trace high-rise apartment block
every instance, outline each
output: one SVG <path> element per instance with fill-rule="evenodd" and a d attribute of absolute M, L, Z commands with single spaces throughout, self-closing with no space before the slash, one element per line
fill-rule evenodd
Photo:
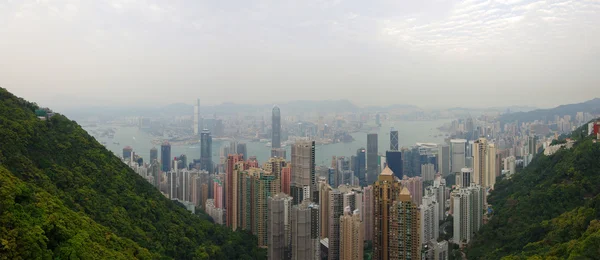
<path fill-rule="evenodd" d="M 364 258 L 364 229 L 363 222 L 360 215 L 359 210 L 355 210 L 351 213 L 350 207 L 346 207 L 345 210 L 344 215 L 340 217 L 340 239 L 339 260 L 359 260 Z"/>
<path fill-rule="evenodd" d="M 399 200 L 394 201 L 390 208 L 389 231 L 387 257 L 384 254 L 382 259 L 421 259 L 421 246 L 419 230 L 420 230 L 420 216 L 418 206 L 411 201 L 410 193 L 406 187 L 403 187 L 399 196 Z"/>
<path fill-rule="evenodd" d="M 304 199 L 310 199 L 313 197 L 312 193 L 317 193 L 316 188 L 315 147 L 315 141 L 297 141 L 292 147 L 292 159 L 291 164 L 292 178 L 290 188 L 292 196 L 294 200 L 294 205 L 301 203 Z"/>
<path fill-rule="evenodd" d="M 492 188 L 495 184 L 496 176 L 496 149 L 494 143 L 488 143 L 486 138 L 480 138 L 474 142 L 473 149 L 473 169 L 472 182 L 480 185 L 484 187 L 488 187 Z"/>
<path fill-rule="evenodd" d="M 485 202 L 485 189 L 479 185 L 472 183 L 469 187 L 461 188 L 453 192 L 451 196 L 453 201 L 453 226 L 454 230 L 453 235 L 454 235 L 453 240 L 456 243 L 469 243 L 472 238 L 473 234 L 479 230 L 483 223 L 483 214 Z"/>
<path fill-rule="evenodd" d="M 303 202 L 292 207 L 292 219 L 291 217 L 292 233 L 291 254 L 293 260 L 320 260 L 320 246 L 319 225 L 318 221 L 319 217 L 319 205 L 311 202 L 308 200 L 304 200 Z"/>

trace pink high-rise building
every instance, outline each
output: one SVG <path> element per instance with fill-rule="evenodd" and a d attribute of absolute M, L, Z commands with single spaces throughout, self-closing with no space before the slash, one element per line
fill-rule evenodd
<path fill-rule="evenodd" d="M 281 169 L 281 191 L 286 194 L 289 195 L 291 194 L 290 188 L 291 178 L 291 168 L 289 165 Z"/>
<path fill-rule="evenodd" d="M 402 186 L 407 187 L 411 195 L 411 200 L 415 205 L 420 206 L 422 202 L 423 186 L 423 180 L 422 178 L 418 176 L 409 178 L 405 175 L 401 181 L 402 185 Z"/>
<path fill-rule="evenodd" d="M 220 179 L 216 178 L 215 178 L 213 183 L 214 201 L 214 207 L 217 208 L 223 208 L 223 186 Z"/>

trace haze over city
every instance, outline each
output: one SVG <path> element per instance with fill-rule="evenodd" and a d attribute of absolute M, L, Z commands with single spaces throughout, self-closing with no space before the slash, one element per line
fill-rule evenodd
<path fill-rule="evenodd" d="M 36 1 L 3 1 L 0 5 L 0 74 L 2 86 L 18 95 L 56 109 L 103 105 L 159 106 L 181 102 L 190 103 L 199 96 L 204 106 L 229 102 L 255 104 L 281 103 L 293 100 L 347 99 L 360 106 L 399 104 L 444 107 L 475 107 L 520 105 L 547 107 L 584 101 L 599 95 L 600 36 L 600 2 L 592 0 L 578 1 L 499 0 L 495 1 L 325 1 L 100 1 L 40 0 Z"/>

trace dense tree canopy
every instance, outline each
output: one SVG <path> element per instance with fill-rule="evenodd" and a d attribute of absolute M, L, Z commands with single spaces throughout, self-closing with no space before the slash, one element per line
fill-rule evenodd
<path fill-rule="evenodd" d="M 0 258 L 15 259 L 49 258 L 96 259 L 100 258 L 119 259 L 139 258 L 144 259 L 170 258 L 183 259 L 258 259 L 265 258 L 264 250 L 256 248 L 256 238 L 247 233 L 235 232 L 192 214 L 166 198 L 145 180 L 136 174 L 74 122 L 61 115 L 55 115 L 46 121 L 37 119 L 34 112 L 37 106 L 14 96 L 4 89 L 0 89 Z"/>
<path fill-rule="evenodd" d="M 600 254 L 600 186 L 600 143 L 593 143 L 591 137 L 581 138 L 582 128 L 574 131 L 574 136 L 578 141 L 574 148 L 569 150 L 563 149 L 551 156 L 537 155 L 529 166 L 509 179 L 505 179 L 497 183 L 487 201 L 494 207 L 494 214 L 488 224 L 483 226 L 468 251 L 468 259 L 596 259 Z"/>

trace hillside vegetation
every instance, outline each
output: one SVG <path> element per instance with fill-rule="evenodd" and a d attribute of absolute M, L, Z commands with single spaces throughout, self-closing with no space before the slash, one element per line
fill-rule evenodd
<path fill-rule="evenodd" d="M 0 259 L 59 259 L 172 259 L 265 259 L 265 251 L 257 248 L 256 238 L 246 233 L 232 231 L 191 214 L 180 206 L 166 198 L 145 180 L 136 174 L 74 122 L 57 113 L 47 121 L 39 120 L 34 113 L 37 106 L 14 96 L 0 87 Z"/>
<path fill-rule="evenodd" d="M 537 155 L 529 166 L 509 180 L 503 180 L 497 183 L 494 190 L 488 198 L 488 203 L 492 204 L 495 212 L 490 221 L 478 233 L 468 251 L 468 259 L 599 259 L 600 252 L 600 144 L 593 143 L 591 137 L 581 138 L 576 135 L 579 140 L 575 147 L 569 150 L 561 150 L 551 156 Z M 583 129 L 578 129 L 573 133 L 580 133 Z"/>

